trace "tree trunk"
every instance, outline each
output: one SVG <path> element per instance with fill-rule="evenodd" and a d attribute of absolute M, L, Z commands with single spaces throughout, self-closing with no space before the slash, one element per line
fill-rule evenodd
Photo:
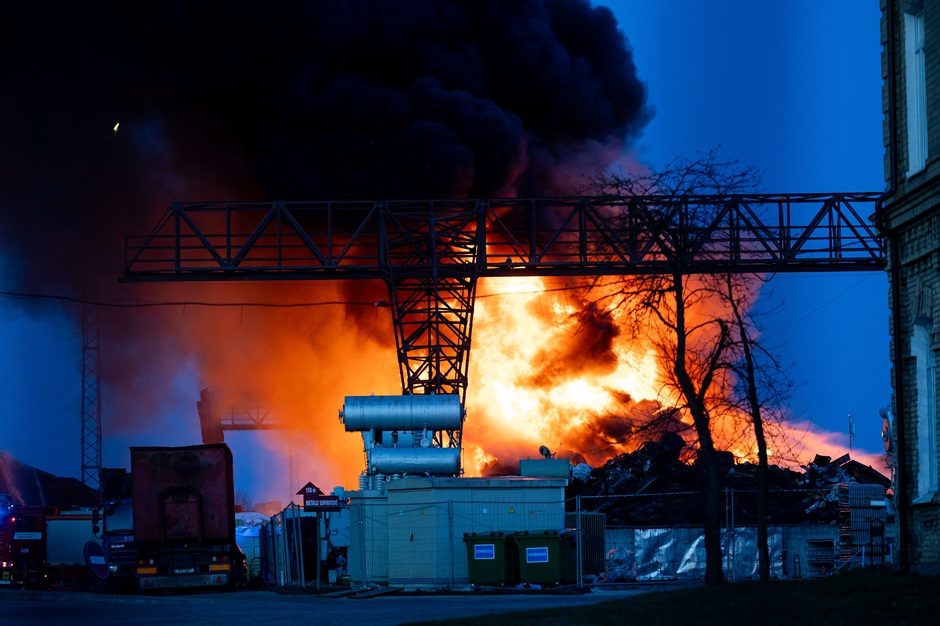
<path fill-rule="evenodd" d="M 720 584 L 724 581 L 722 563 L 721 533 L 722 499 L 720 470 L 714 448 L 700 456 L 705 463 L 706 481 L 706 494 L 704 532 L 706 559 L 705 583 L 709 585 Z"/>
<path fill-rule="evenodd" d="M 721 584 L 723 580 L 721 542 L 721 478 L 710 427 L 710 420 L 704 399 L 710 377 L 703 381 L 700 389 L 696 389 L 686 366 L 686 337 L 684 292 L 681 274 L 675 274 L 673 278 L 676 312 L 676 350 L 674 362 L 674 372 L 681 391 L 686 400 L 699 441 L 698 459 L 705 474 L 705 505 L 704 534 L 706 558 L 705 583 L 711 585 Z M 720 343 L 715 352 L 716 356 L 721 352 Z"/>
<path fill-rule="evenodd" d="M 763 582 L 769 581 L 770 567 L 766 507 L 767 509 L 767 480 L 768 460 L 766 440 L 760 404 L 757 392 L 756 367 L 750 338 L 742 315 L 735 299 L 730 275 L 728 281 L 728 298 L 738 327 L 744 361 L 747 404 L 752 421 L 758 450 L 758 472 L 757 537 L 759 564 L 759 579 Z"/>
<path fill-rule="evenodd" d="M 763 582 L 768 581 L 770 576 L 770 565 L 767 520 L 767 478 L 768 462 L 766 441 L 764 436 L 762 420 L 759 416 L 755 423 L 755 433 L 758 445 L 758 505 L 757 509 L 758 515 L 757 533 L 759 564 L 759 579 Z"/>

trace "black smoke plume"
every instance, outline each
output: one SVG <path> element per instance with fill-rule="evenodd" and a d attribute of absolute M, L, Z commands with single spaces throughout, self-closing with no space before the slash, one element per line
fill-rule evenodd
<path fill-rule="evenodd" d="M 125 234 L 146 232 L 169 203 L 188 200 L 378 198 L 554 194 L 572 191 L 571 167 L 602 167 L 640 132 L 651 113 L 627 43 L 611 11 L 582 0 L 437 0 L 262 2 L 158 1 L 81 3 L 21 2 L 7 4 L 0 29 L 0 52 L 6 62 L 0 96 L 0 237 L 6 288 L 114 299 L 157 298 L 162 292 L 152 287 L 118 286 Z M 156 362 L 172 361 L 165 339 L 186 322 L 151 321 L 147 330 L 132 318 L 115 316 L 107 322 L 117 347 L 103 352 L 120 374 L 146 381 L 148 373 L 138 359 L 145 352 Z"/>
<path fill-rule="evenodd" d="M 258 199 L 389 198 L 551 193 L 565 190 L 566 182 L 553 175 L 553 168 L 595 147 L 621 146 L 638 132 L 651 115 L 628 46 L 610 10 L 578 0 L 472 1 L 407 0 L 360 2 L 281 2 L 265 3 L 161 2 L 23 3 L 5 9 L 2 44 L 7 65 L 3 96 L 2 231 L 5 252 L 25 254 L 23 273 L 35 268 L 33 254 L 109 248 L 125 227 L 174 200 L 235 198 Z"/>

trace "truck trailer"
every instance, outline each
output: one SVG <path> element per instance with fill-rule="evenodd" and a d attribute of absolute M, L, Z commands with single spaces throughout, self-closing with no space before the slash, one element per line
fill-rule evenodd
<path fill-rule="evenodd" d="M 181 447 L 131 447 L 131 474 L 133 509 L 133 531 L 137 553 L 136 572 L 137 586 L 141 590 L 194 588 L 198 587 L 233 588 L 237 579 L 242 575 L 243 558 L 235 543 L 233 461 L 230 449 L 224 443 Z"/>

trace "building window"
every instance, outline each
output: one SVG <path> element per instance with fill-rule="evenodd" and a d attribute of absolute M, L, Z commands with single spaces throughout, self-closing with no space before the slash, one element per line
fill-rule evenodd
<path fill-rule="evenodd" d="M 924 16 L 922 3 L 917 3 L 917 12 L 904 14 L 904 34 L 906 75 L 905 74 L 907 113 L 908 177 L 922 170 L 925 166 L 927 158 L 927 115 L 925 69 Z"/>
<path fill-rule="evenodd" d="M 914 502 L 930 502 L 938 488 L 937 429 L 937 400 L 936 396 L 937 376 L 935 352 L 931 349 L 930 338 L 932 327 L 931 321 L 920 318 L 914 324 L 911 345 L 911 352 L 916 361 L 916 407 L 917 453 L 916 496 Z"/>

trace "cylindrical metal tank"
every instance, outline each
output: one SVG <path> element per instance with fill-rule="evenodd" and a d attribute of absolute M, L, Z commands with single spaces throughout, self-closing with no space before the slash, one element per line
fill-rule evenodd
<path fill-rule="evenodd" d="M 460 448 L 383 448 L 379 447 L 367 450 L 369 473 L 390 474 L 412 474 L 453 475 L 458 474 L 460 466 Z"/>
<path fill-rule="evenodd" d="M 340 416 L 347 432 L 375 430 L 400 430 L 420 431 L 424 429 L 433 431 L 442 430 L 456 430 L 462 427 L 463 412 L 458 395 L 452 394 L 424 395 L 380 396 L 346 396 Z"/>

